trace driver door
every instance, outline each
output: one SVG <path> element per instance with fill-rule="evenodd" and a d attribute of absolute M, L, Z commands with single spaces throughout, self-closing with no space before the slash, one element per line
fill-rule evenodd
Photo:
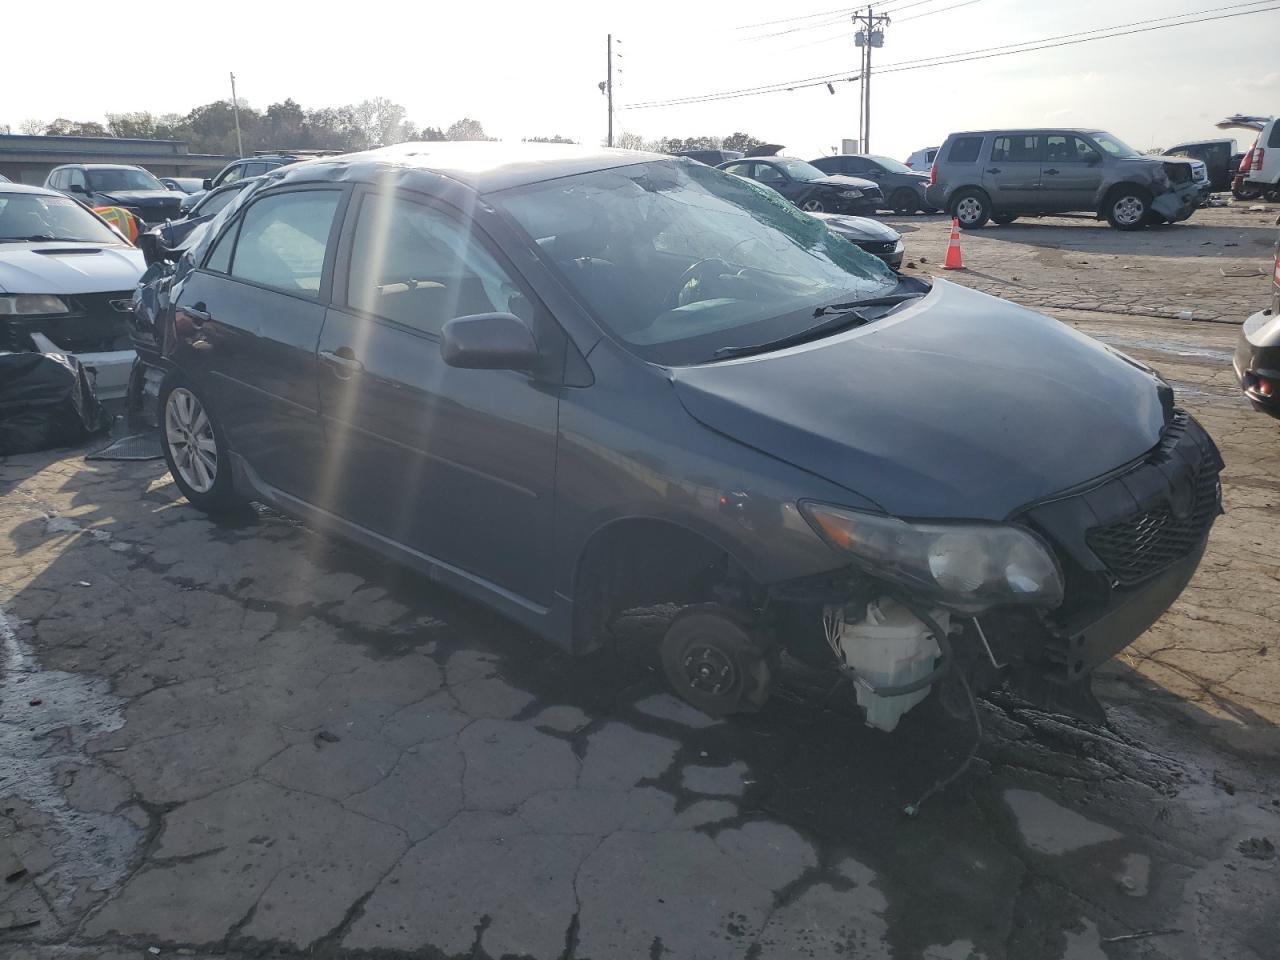
<path fill-rule="evenodd" d="M 318 505 L 359 526 L 542 605 L 551 602 L 551 551 L 559 389 L 566 339 L 517 274 L 462 213 L 415 195 L 364 190 L 353 198 L 342 238 L 332 307 L 328 310 L 318 344 L 319 406 L 328 449 Z M 545 360 L 536 372 L 458 369 L 445 364 L 440 353 L 440 329 L 453 317 L 492 312 L 513 313 L 531 327 Z"/>

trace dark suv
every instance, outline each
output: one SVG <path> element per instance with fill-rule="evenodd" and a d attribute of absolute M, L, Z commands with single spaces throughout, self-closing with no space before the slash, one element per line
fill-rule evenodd
<path fill-rule="evenodd" d="M 1156 222 L 1186 220 L 1202 201 L 1204 192 L 1194 176 L 1194 161 L 1144 156 L 1113 136 L 1100 130 L 1021 129 L 954 133 L 947 138 L 934 161 L 926 197 L 930 205 L 948 211 L 966 229 L 983 227 L 989 220 L 1007 225 L 1019 216 L 1074 212 L 1094 213 L 1119 230 L 1135 230 Z"/>
<path fill-rule="evenodd" d="M 54 168 L 46 177 L 45 188 L 57 190 L 92 207 L 105 206 L 117 206 L 127 209 L 146 225 L 160 223 L 178 216 L 182 194 L 168 189 L 152 174 L 138 166 L 115 164 L 69 164 Z"/>
<path fill-rule="evenodd" d="M 1052 319 L 960 286 L 903 277 L 771 193 L 704 165 L 640 152 L 479 144 L 409 144 L 297 165 L 262 176 L 198 233 L 175 267 L 153 262 L 133 308 L 139 324 L 161 329 L 163 451 L 178 488 L 201 510 L 230 510 L 252 497 L 411 565 L 577 653 L 602 645 L 618 612 L 659 602 L 680 605 L 656 651 L 677 692 L 713 714 L 760 707 L 782 652 L 849 678 L 870 723 L 887 730 L 936 683 L 983 689 L 1007 679 L 1043 703 L 1082 695 L 1090 671 L 1132 641 L 1174 600 L 1196 568 L 1218 508 L 1218 451 L 1156 373 Z"/>

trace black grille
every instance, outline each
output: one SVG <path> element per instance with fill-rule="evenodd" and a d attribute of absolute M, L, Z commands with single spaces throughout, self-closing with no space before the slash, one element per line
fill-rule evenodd
<path fill-rule="evenodd" d="M 1170 496 L 1170 502 L 1107 525 L 1090 529 L 1085 538 L 1089 546 L 1121 585 L 1130 586 L 1144 581 L 1192 552 L 1206 534 L 1220 510 L 1219 461 L 1206 457 L 1189 474 L 1182 473 L 1183 502 L 1175 505 L 1177 483 Z M 1171 462 L 1170 454 L 1186 430 L 1186 415 L 1178 410 L 1161 444 L 1153 454 L 1151 462 Z"/>
<path fill-rule="evenodd" d="M 35 349 L 29 334 L 36 332 L 43 334 L 59 349 L 72 353 L 98 352 L 125 349 L 130 346 L 128 335 L 129 306 L 132 291 L 64 295 L 71 312 L 63 315 L 10 317 L 0 325 L 0 349 L 21 352 Z"/>
<path fill-rule="evenodd" d="M 889 254 L 893 252 L 896 246 L 896 241 L 881 242 L 880 240 L 873 242 L 859 242 L 857 245 L 867 252 L 878 255 Z"/>

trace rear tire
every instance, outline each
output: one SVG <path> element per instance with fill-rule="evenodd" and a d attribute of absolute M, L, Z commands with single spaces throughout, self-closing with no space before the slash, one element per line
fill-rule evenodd
<path fill-rule="evenodd" d="M 890 207 L 897 215 L 908 215 L 913 214 L 920 209 L 919 200 L 916 191 L 906 187 L 897 189 L 890 197 Z"/>
<path fill-rule="evenodd" d="M 179 373 L 171 372 L 160 388 L 158 403 L 162 451 L 173 480 L 188 501 L 198 509 L 209 514 L 226 515 L 242 511 L 247 503 L 234 490 L 230 465 L 230 448 L 223 430 L 202 394 Z"/>
<path fill-rule="evenodd" d="M 1151 194 L 1140 186 L 1122 185 L 1110 193 L 1104 208 L 1106 217 L 1112 227 L 1119 230 L 1128 231 L 1141 229 L 1147 225 L 1148 217 L 1151 212 Z"/>
<path fill-rule="evenodd" d="M 661 660 L 665 674 L 677 694 L 698 709 L 712 716 L 758 711 L 768 699 L 771 683 L 771 674 L 762 649 L 739 620 L 728 610 L 714 603 L 686 608 L 672 621 L 661 643 Z"/>
<path fill-rule="evenodd" d="M 990 218 L 990 200 L 983 191 L 975 189 L 965 189 L 957 193 L 951 204 L 951 213 L 963 229 L 978 229 L 985 225 Z"/>
<path fill-rule="evenodd" d="M 1008 214 L 992 214 L 991 221 L 998 225 L 1007 225 L 1017 220 L 1017 216 Z"/>

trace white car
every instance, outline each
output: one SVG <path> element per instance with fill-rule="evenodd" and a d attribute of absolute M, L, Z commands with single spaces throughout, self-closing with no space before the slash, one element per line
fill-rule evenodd
<path fill-rule="evenodd" d="M 0 185 L 0 351 L 54 353 L 74 356 L 89 370 L 99 400 L 125 397 L 135 354 L 130 345 L 128 320 L 132 293 L 146 267 L 142 253 L 84 205 L 53 190 L 5 182 Z"/>
<path fill-rule="evenodd" d="M 1257 139 L 1247 152 L 1239 167 L 1233 186 L 1245 196 L 1255 196 L 1260 193 L 1265 198 L 1272 201 L 1280 200 L 1280 118 L 1273 116 L 1253 116 L 1236 114 L 1216 124 L 1219 129 L 1242 129 L 1258 131 Z"/>
<path fill-rule="evenodd" d="M 905 162 L 905 165 L 913 170 L 924 171 L 929 171 L 940 147 L 935 146 L 918 150 L 912 153 Z"/>

